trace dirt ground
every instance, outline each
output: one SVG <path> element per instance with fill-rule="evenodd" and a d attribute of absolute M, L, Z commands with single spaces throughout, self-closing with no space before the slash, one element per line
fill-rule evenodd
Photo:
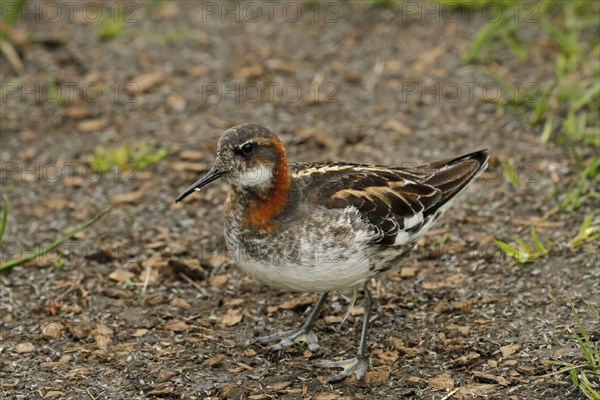
<path fill-rule="evenodd" d="M 99 3 L 79 2 L 70 15 L 66 3 L 52 2 L 63 13 L 55 19 L 52 9 L 27 0 L 29 11 L 12 28 L 25 71 L 17 75 L 5 57 L 0 57 L 2 88 L 1 136 L 2 192 L 8 196 L 10 212 L 1 261 L 46 244 L 70 227 L 87 220 L 109 204 L 114 208 L 101 220 L 52 253 L 0 274 L 0 398 L 138 399 L 151 398 L 354 399 L 580 399 L 568 376 L 539 378 L 554 369 L 541 362 L 548 359 L 577 360 L 581 356 L 570 330 L 576 325 L 567 301 L 570 296 L 595 342 L 600 338 L 600 328 L 589 308 L 600 307 L 600 264 L 595 249 L 568 247 L 586 215 L 597 212 L 589 202 L 575 212 L 544 215 L 560 201 L 549 195 L 555 185 L 563 192 L 577 173 L 566 147 L 539 144 L 540 130 L 523 123 L 519 115 L 480 101 L 481 96 L 496 96 L 493 82 L 475 67 L 461 64 L 461 54 L 484 22 L 481 14 L 428 12 L 427 3 L 411 3 L 418 8 L 376 8 L 365 2 L 270 3 L 240 2 L 159 2 L 103 4 L 105 14 L 120 8 L 127 16 L 122 31 L 111 40 L 98 39 L 100 25 L 93 17 Z M 316 361 L 355 355 L 363 309 L 356 305 L 347 321 L 340 324 L 347 302 L 337 294 L 330 299 L 316 327 L 322 349 L 314 354 L 299 345 L 273 355 L 254 341 L 258 336 L 302 325 L 317 295 L 280 292 L 255 282 L 233 265 L 223 248 L 222 216 L 226 185 L 218 182 L 176 205 L 173 199 L 214 160 L 217 139 L 226 128 L 242 122 L 263 123 L 281 136 L 291 161 L 340 160 L 396 165 L 434 160 L 488 147 L 493 158 L 489 169 L 437 224 L 402 269 L 372 283 L 377 293 L 368 340 L 372 367 L 365 382 L 326 383 L 333 371 L 315 368 Z M 129 141 L 134 147 L 148 141 L 170 148 L 169 156 L 135 173 L 122 170 L 95 173 L 85 161 L 99 143 L 113 148 Z M 526 236 L 534 224 L 542 240 L 552 243 L 549 257 L 516 267 L 495 247 L 494 239 L 511 240 L 514 235 Z M 550 67 L 540 47 L 513 79 L 523 85 Z M 519 185 L 509 183 L 497 164 L 504 159 L 518 172 Z M 60 101 L 49 87 L 53 81 L 61 90 Z"/>

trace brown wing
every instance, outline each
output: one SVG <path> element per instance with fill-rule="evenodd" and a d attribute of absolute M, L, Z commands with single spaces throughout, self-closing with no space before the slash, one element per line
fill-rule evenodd
<path fill-rule="evenodd" d="M 456 158 L 410 168 L 400 168 L 340 163 L 318 164 L 298 164 L 293 171 L 296 176 L 309 180 L 306 186 L 316 188 L 316 193 L 327 208 L 345 208 L 352 206 L 356 208 L 377 234 L 375 240 L 382 244 L 395 245 L 404 244 L 417 239 L 422 235 L 421 228 L 432 218 L 436 218 L 445 210 L 441 207 L 462 190 L 486 165 L 487 155 L 485 150 Z"/>

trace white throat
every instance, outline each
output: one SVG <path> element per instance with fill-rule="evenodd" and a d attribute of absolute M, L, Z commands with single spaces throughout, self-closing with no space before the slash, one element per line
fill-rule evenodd
<path fill-rule="evenodd" d="M 261 165 L 258 165 L 247 170 L 232 177 L 230 181 L 232 185 L 246 188 L 250 187 L 258 189 L 268 189 L 271 185 L 273 174 L 271 169 Z"/>

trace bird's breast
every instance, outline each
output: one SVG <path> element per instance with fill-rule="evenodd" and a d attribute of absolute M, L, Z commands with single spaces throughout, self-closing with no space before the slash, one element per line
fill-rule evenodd
<path fill-rule="evenodd" d="M 256 279 L 270 286 L 295 291 L 315 291 L 342 290 L 354 286 L 363 282 L 374 274 L 370 259 L 370 242 L 373 233 L 366 229 L 357 229 L 352 216 L 341 212 L 313 212 L 311 217 L 281 224 L 275 230 L 259 230 L 250 228 L 238 217 L 232 214 L 226 215 L 225 222 L 225 233 L 226 243 L 233 259 L 244 271 Z"/>

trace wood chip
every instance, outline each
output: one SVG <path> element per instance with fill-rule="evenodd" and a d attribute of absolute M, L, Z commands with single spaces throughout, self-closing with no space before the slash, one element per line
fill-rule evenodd
<path fill-rule="evenodd" d="M 66 393 L 61 391 L 52 390 L 47 392 L 46 392 L 43 397 L 44 398 L 50 398 L 61 397 L 65 397 L 66 395 Z"/>
<path fill-rule="evenodd" d="M 397 120 L 392 118 L 389 118 L 383 122 L 381 126 L 382 129 L 386 130 L 390 130 L 400 135 L 407 136 L 411 134 L 411 129 Z"/>
<path fill-rule="evenodd" d="M 348 71 L 344 73 L 343 78 L 346 82 L 351 83 L 359 83 L 362 77 L 362 73 L 359 71 Z"/>
<path fill-rule="evenodd" d="M 209 367 L 214 368 L 220 365 L 221 365 L 225 358 L 225 356 L 223 355 L 218 355 L 207 360 L 207 363 Z"/>
<path fill-rule="evenodd" d="M 428 386 L 433 389 L 442 390 L 446 390 L 448 391 L 454 389 L 454 381 L 451 376 L 448 372 L 439 375 L 428 379 Z"/>
<path fill-rule="evenodd" d="M 436 289 L 442 288 L 446 286 L 446 282 L 444 281 L 432 281 L 428 282 L 423 282 L 421 285 L 422 288 L 427 290 Z"/>
<path fill-rule="evenodd" d="M 144 248 L 149 249 L 159 249 L 165 247 L 167 244 L 167 242 L 163 241 L 156 241 L 144 245 Z"/>
<path fill-rule="evenodd" d="M 288 62 L 284 61 L 280 59 L 266 59 L 266 65 L 268 69 L 285 74 L 292 74 L 297 71 L 298 67 L 296 63 Z"/>
<path fill-rule="evenodd" d="M 142 329 L 138 329 L 130 336 L 138 338 L 145 336 L 149 331 L 148 329 L 140 328 Z"/>
<path fill-rule="evenodd" d="M 318 394 L 317 394 L 311 398 L 314 400 L 335 400 L 339 399 L 339 395 L 338 394 L 328 393 L 323 392 Z"/>
<path fill-rule="evenodd" d="M 500 351 L 501 351 L 503 357 L 506 357 L 514 354 L 519 350 L 521 349 L 522 345 L 518 343 L 514 343 L 514 344 L 507 345 L 500 347 Z"/>
<path fill-rule="evenodd" d="M 271 399 L 272 397 L 271 395 L 263 394 L 254 394 L 256 395 L 251 395 L 246 398 L 249 400 L 264 400 Z M 314 396 L 313 399 L 315 398 Z"/>
<path fill-rule="evenodd" d="M 502 376 L 498 376 L 483 372 L 477 371 L 473 371 L 473 375 L 476 379 L 477 380 L 484 383 L 495 383 L 499 384 L 503 386 L 508 386 L 509 382 L 503 377 Z"/>
<path fill-rule="evenodd" d="M 225 327 L 228 327 L 233 326 L 237 324 L 242 321 L 243 317 L 242 313 L 237 309 L 229 309 L 225 315 L 220 319 L 220 324 Z"/>
<path fill-rule="evenodd" d="M 102 335 L 98 335 L 94 337 L 96 347 L 102 349 L 106 348 L 108 344 L 109 344 L 113 341 L 112 340 L 110 337 Z"/>
<path fill-rule="evenodd" d="M 135 275 L 134 273 L 121 269 L 116 269 L 108 275 L 108 278 L 115 281 L 120 282 L 124 282 L 128 280 L 131 280 Z"/>
<path fill-rule="evenodd" d="M 389 365 L 393 365 L 399 358 L 399 352 L 397 351 L 390 351 L 388 352 L 382 352 L 378 354 L 374 355 L 374 356 L 384 364 Z"/>
<path fill-rule="evenodd" d="M 147 73 L 143 73 L 136 76 L 131 80 L 131 84 L 126 85 L 126 90 L 132 95 L 136 95 L 147 91 L 159 83 L 165 80 L 165 74 L 161 72 L 151 72 Z"/>
<path fill-rule="evenodd" d="M 191 150 L 182 150 L 179 154 L 180 158 L 187 161 L 202 161 L 206 159 L 206 155 L 205 153 L 201 151 Z"/>
<path fill-rule="evenodd" d="M 105 119 L 88 119 L 79 122 L 76 127 L 78 131 L 82 133 L 86 133 L 98 131 L 106 127 L 108 123 Z"/>
<path fill-rule="evenodd" d="M 60 323 L 56 322 L 53 322 L 46 325 L 42 328 L 42 336 L 53 339 L 57 339 L 61 337 L 62 333 L 65 329 L 64 325 Z"/>
<path fill-rule="evenodd" d="M 407 378 L 406 382 L 409 386 L 418 387 L 422 387 L 425 382 L 426 381 L 422 378 L 414 376 L 409 376 L 411 377 Z"/>
<path fill-rule="evenodd" d="M 400 354 L 405 354 L 410 357 L 414 357 L 421 354 L 425 353 L 426 351 L 425 349 L 415 348 L 411 348 L 406 346 L 403 341 L 394 337 L 388 337 L 388 341 L 396 350 L 400 352 Z"/>
<path fill-rule="evenodd" d="M 245 357 L 252 357 L 256 356 L 257 352 L 254 350 L 250 348 L 247 348 L 242 351 L 244 352 L 241 352 L 241 355 Z"/>
<path fill-rule="evenodd" d="M 454 360 L 457 365 L 459 365 L 464 366 L 472 363 L 476 360 L 480 358 L 482 356 L 478 353 L 474 352 L 470 352 L 468 353 L 463 355 Z"/>
<path fill-rule="evenodd" d="M 447 300 L 445 299 L 442 300 L 434 306 L 433 311 L 436 313 L 441 313 L 446 312 L 450 310 L 450 306 Z"/>
<path fill-rule="evenodd" d="M 93 328 L 92 330 L 93 334 L 97 335 L 110 336 L 111 336 L 115 333 L 112 329 L 107 326 L 103 324 L 96 324 Z"/>
<path fill-rule="evenodd" d="M 209 277 L 209 284 L 212 286 L 224 286 L 229 280 L 229 276 L 227 275 L 216 275 Z"/>
<path fill-rule="evenodd" d="M 229 300 L 225 302 L 224 301 L 224 306 L 228 308 L 231 308 L 238 307 L 244 304 L 245 303 L 245 299 L 240 298 L 237 298 Z"/>
<path fill-rule="evenodd" d="M 64 109 L 63 114 L 66 117 L 74 119 L 80 119 L 88 116 L 92 113 L 91 112 L 89 108 L 81 105 L 74 105 L 76 106 L 71 106 Z"/>
<path fill-rule="evenodd" d="M 464 300 L 452 304 L 451 306 L 451 310 L 453 311 L 468 312 L 472 310 L 473 306 L 473 301 L 468 300 Z"/>
<path fill-rule="evenodd" d="M 239 68 L 238 68 L 237 72 L 243 79 L 248 81 L 250 80 L 254 80 L 258 78 L 264 73 L 264 69 L 263 68 L 260 64 L 256 63 L 250 65 Z"/>
<path fill-rule="evenodd" d="M 178 297 L 176 297 L 171 300 L 170 305 L 173 306 L 184 309 L 188 309 L 192 307 L 191 306 L 185 299 Z"/>
<path fill-rule="evenodd" d="M 83 376 L 91 375 L 91 371 L 87 368 L 83 367 L 77 367 L 68 371 L 64 376 L 71 379 Z"/>
<path fill-rule="evenodd" d="M 198 281 L 206 279 L 206 271 L 201 265 L 200 261 L 196 259 L 168 259 L 168 267 L 172 269 L 174 273 L 182 274 L 192 279 Z"/>
<path fill-rule="evenodd" d="M 468 326 L 463 326 L 451 325 L 446 328 L 446 336 L 450 338 L 453 337 L 464 336 L 468 336 L 470 332 L 470 327 Z"/>
<path fill-rule="evenodd" d="M 21 342 L 23 343 L 18 343 L 15 347 L 14 351 L 20 354 L 21 354 L 33 352 L 35 348 L 33 344 L 29 342 Z"/>
<path fill-rule="evenodd" d="M 404 278 L 413 277 L 416 275 L 417 269 L 416 267 L 405 267 L 400 269 L 400 276 Z"/>
<path fill-rule="evenodd" d="M 147 393 L 150 396 L 155 396 L 160 397 L 168 395 L 173 393 L 174 391 L 174 389 L 170 387 L 166 387 L 168 388 L 158 389 L 156 389 L 152 390 Z"/>
<path fill-rule="evenodd" d="M 251 366 L 242 362 L 236 362 L 236 366 L 237 365 L 243 368 L 244 369 L 249 370 L 253 370 L 255 369 Z"/>
<path fill-rule="evenodd" d="M 522 226 L 534 226 L 537 228 L 554 228 L 564 226 L 564 222 L 558 221 L 549 221 L 541 217 L 537 216 L 533 216 L 526 219 L 516 218 L 512 219 L 511 222 L 513 225 Z"/>
<path fill-rule="evenodd" d="M 388 382 L 390 377 L 390 371 L 386 366 L 381 368 L 374 368 L 366 372 L 364 377 L 364 381 L 367 385 L 379 383 L 382 384 Z"/>
<path fill-rule="evenodd" d="M 326 324 L 332 324 L 341 323 L 343 319 L 342 318 L 341 316 L 333 315 L 328 315 L 322 318 Z"/>
<path fill-rule="evenodd" d="M 312 304 L 315 302 L 314 298 L 310 297 L 297 297 L 290 300 L 286 301 L 279 306 L 281 309 L 288 310 L 297 310 L 307 308 L 305 307 Z"/>
<path fill-rule="evenodd" d="M 360 305 L 355 305 L 357 306 L 353 306 L 350 311 L 350 315 L 355 316 L 365 315 L 364 314 L 364 310 L 365 312 L 364 306 Z"/>
<path fill-rule="evenodd" d="M 116 195 L 112 197 L 111 201 L 113 205 L 135 204 L 140 202 L 140 200 L 144 197 L 145 191 L 141 189 L 133 192 L 121 193 Z"/>
<path fill-rule="evenodd" d="M 158 269 L 166 267 L 168 265 L 168 261 L 162 257 L 158 255 L 154 255 L 142 261 L 142 267 L 145 268 Z"/>
<path fill-rule="evenodd" d="M 187 105 L 187 101 L 185 97 L 180 96 L 176 96 L 172 95 L 174 96 L 168 96 L 166 99 L 166 104 L 172 111 L 176 112 L 180 112 L 184 111 Z"/>
<path fill-rule="evenodd" d="M 191 330 L 190 326 L 183 321 L 178 320 L 176 319 L 172 319 L 174 320 L 170 320 L 165 324 L 164 329 L 169 330 L 167 331 L 184 332 Z"/>
<path fill-rule="evenodd" d="M 53 362 L 44 362 L 40 363 L 40 367 L 45 368 L 52 368 L 59 367 L 67 363 L 73 359 L 73 356 L 69 355 L 70 354 L 66 354 L 61 357 L 59 361 Z"/>

